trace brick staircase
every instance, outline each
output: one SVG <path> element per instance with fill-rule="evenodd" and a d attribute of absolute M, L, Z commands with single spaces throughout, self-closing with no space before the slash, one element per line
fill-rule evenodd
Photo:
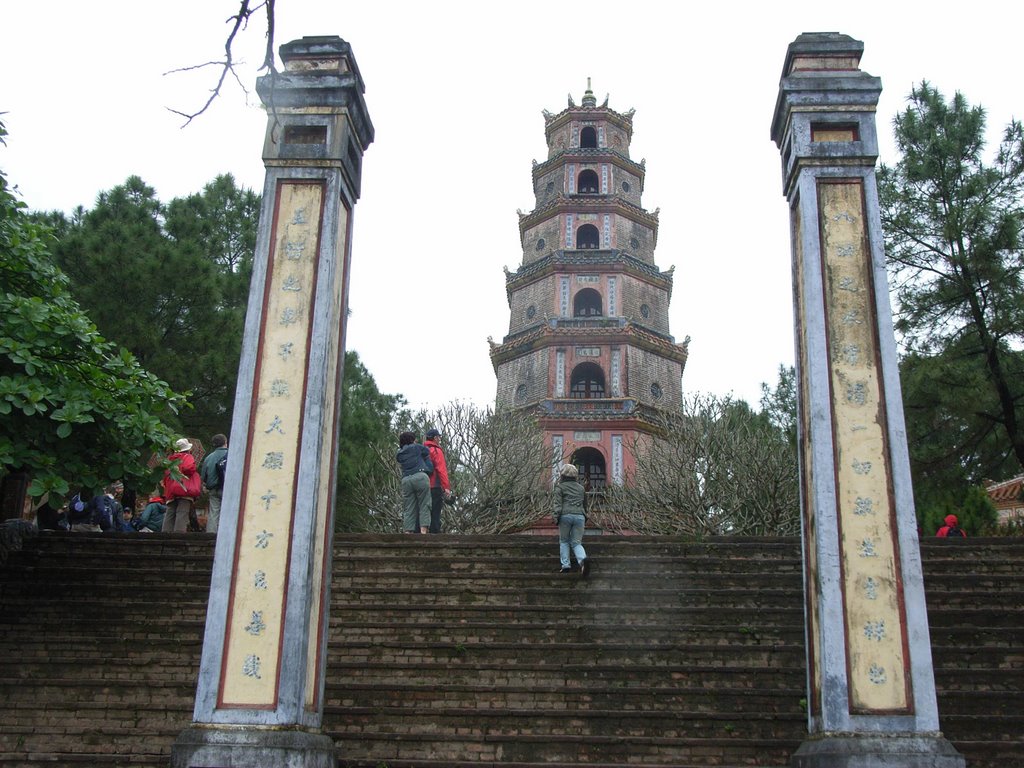
<path fill-rule="evenodd" d="M 585 542 L 596 566 L 589 580 L 558 574 L 555 542 L 535 537 L 400 537 L 339 536 L 336 552 L 324 725 L 338 747 L 339 765 L 354 768 L 503 765 L 515 768 L 544 765 L 723 767 L 785 765 L 805 735 L 804 651 L 799 544 L 796 539 L 721 539 L 700 543 L 640 537 L 594 537 Z M 205 535 L 143 536 L 43 534 L 0 566 L 0 766 L 166 766 L 175 736 L 190 723 L 214 543 Z M 975 768 L 1024 764 L 1024 540 L 988 539 L 955 544 L 925 540 L 923 549 L 943 731 Z"/>

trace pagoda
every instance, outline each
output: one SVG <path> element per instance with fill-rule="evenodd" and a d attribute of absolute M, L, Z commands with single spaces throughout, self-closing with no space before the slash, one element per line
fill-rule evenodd
<path fill-rule="evenodd" d="M 608 98 L 599 107 L 589 84 L 579 106 L 569 95 L 568 107 L 557 115 L 543 110 L 548 159 L 533 163 L 534 211 L 518 215 L 523 264 L 513 273 L 506 268 L 506 290 L 510 314 L 509 331 L 500 344 L 491 341 L 491 359 L 497 377 L 497 408 L 536 410 L 552 456 L 553 474 L 564 460 L 576 464 L 590 490 L 624 482 L 634 465 L 632 447 L 656 429 L 658 409 L 680 410 L 688 339 L 679 345 L 668 331 L 673 269 L 661 272 L 653 260 L 658 237 L 658 211 L 649 212 L 641 205 L 646 163 L 630 160 L 634 109 L 621 114 L 608 107 Z"/>

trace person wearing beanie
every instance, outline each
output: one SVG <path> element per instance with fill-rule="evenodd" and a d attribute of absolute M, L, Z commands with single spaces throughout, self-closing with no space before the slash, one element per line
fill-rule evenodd
<path fill-rule="evenodd" d="M 573 464 L 566 464 L 561 468 L 559 480 L 555 484 L 553 492 L 553 518 L 559 529 L 559 550 L 561 565 L 560 573 L 568 573 L 572 571 L 570 556 L 570 550 L 575 557 L 584 578 L 589 574 L 590 563 L 582 543 L 586 519 L 586 496 L 584 486 L 578 482 L 578 470 Z"/>
<path fill-rule="evenodd" d="M 946 516 L 944 520 L 945 524 L 937 530 L 936 536 L 944 538 L 966 538 L 967 534 L 958 526 L 958 519 L 956 515 L 951 514 Z"/>

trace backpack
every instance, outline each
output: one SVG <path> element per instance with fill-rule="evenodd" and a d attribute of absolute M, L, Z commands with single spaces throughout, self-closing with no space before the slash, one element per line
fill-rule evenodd
<path fill-rule="evenodd" d="M 102 494 L 93 498 L 89 505 L 91 513 L 90 522 L 100 527 L 104 531 L 110 530 L 116 526 L 118 521 L 116 519 L 118 514 L 115 501 L 105 494 Z"/>
<path fill-rule="evenodd" d="M 947 531 L 946 538 L 966 538 L 965 532 L 958 526 L 950 526 Z"/>
<path fill-rule="evenodd" d="M 226 452 L 215 465 L 216 478 L 217 478 L 216 484 L 213 488 L 213 490 L 222 490 L 224 486 L 228 456 Z"/>

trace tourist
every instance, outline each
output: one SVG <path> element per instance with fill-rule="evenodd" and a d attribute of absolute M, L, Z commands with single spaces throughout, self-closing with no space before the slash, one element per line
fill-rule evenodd
<path fill-rule="evenodd" d="M 966 538 L 967 534 L 958 524 L 958 519 L 956 515 L 950 514 L 945 517 L 944 522 L 945 524 L 937 530 L 936 537 L 957 539 Z"/>
<path fill-rule="evenodd" d="M 400 448 L 395 457 L 402 470 L 401 486 L 403 501 L 403 528 L 406 533 L 415 533 L 428 534 L 430 522 L 430 477 L 434 469 L 428 448 L 416 442 L 415 434 L 407 431 L 400 434 Z"/>
<path fill-rule="evenodd" d="M 430 477 L 431 508 L 429 533 L 438 535 L 441 531 L 441 513 L 444 502 L 450 500 L 452 495 L 445 457 L 439 443 L 442 434 L 436 429 L 432 428 L 426 432 L 424 444 L 428 450 L 435 470 Z"/>
<path fill-rule="evenodd" d="M 205 457 L 202 463 L 200 472 L 203 484 L 208 492 L 209 504 L 206 528 L 206 533 L 216 533 L 218 529 L 228 449 L 227 437 L 223 434 L 214 434 L 211 440 L 213 449 L 209 455 Z"/>
<path fill-rule="evenodd" d="M 161 495 L 155 493 L 150 497 L 146 506 L 138 517 L 133 522 L 134 527 L 140 532 L 157 532 L 161 531 L 163 522 L 167 508 Z"/>
<path fill-rule="evenodd" d="M 561 565 L 560 573 L 572 572 L 570 550 L 578 563 L 581 575 L 585 578 L 589 573 L 590 563 L 582 543 L 586 520 L 586 494 L 584 486 L 578 482 L 578 468 L 571 464 L 565 464 L 560 471 L 560 477 L 553 490 L 553 518 L 559 529 L 559 550 Z"/>
<path fill-rule="evenodd" d="M 200 494 L 201 482 L 194 458 L 191 454 L 192 444 L 187 438 L 181 438 L 175 442 L 175 451 L 168 456 L 168 461 L 176 465 L 181 481 L 175 478 L 169 468 L 165 474 L 163 482 L 164 491 L 163 496 L 167 504 L 167 508 L 161 528 L 162 532 L 187 532 L 189 524 L 189 517 L 196 499 Z"/>

